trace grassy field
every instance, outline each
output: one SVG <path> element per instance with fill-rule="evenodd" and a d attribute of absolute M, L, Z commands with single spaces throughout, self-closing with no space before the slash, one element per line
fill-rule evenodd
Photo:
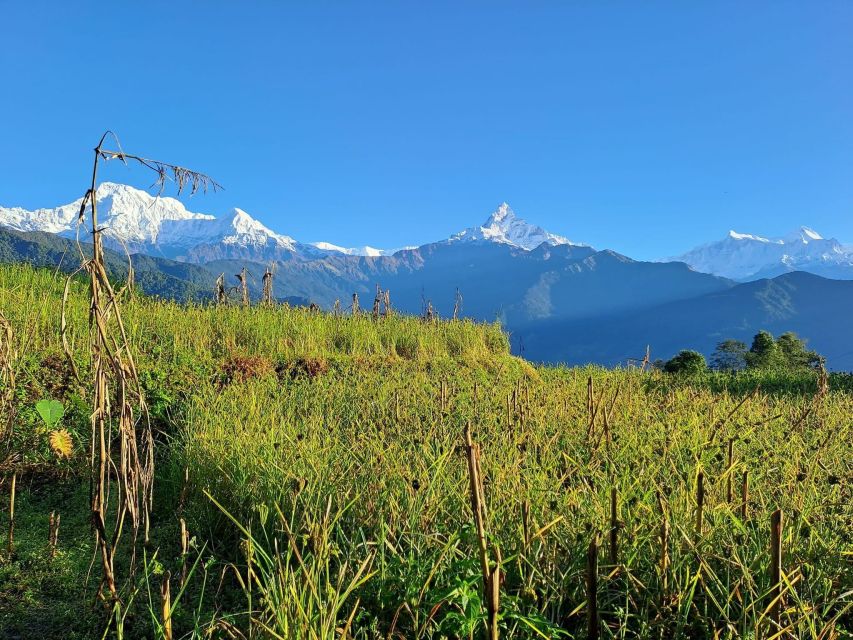
<path fill-rule="evenodd" d="M 125 583 L 119 624 L 111 608 L 94 600 L 99 577 L 88 519 L 89 408 L 85 386 L 75 382 L 59 339 L 62 279 L 23 267 L 0 267 L 0 310 L 13 329 L 16 383 L 5 411 L 14 411 L 15 430 L 1 450 L 5 497 L 13 469 L 19 474 L 15 551 L 0 560 L 0 634 L 11 638 L 72 637 L 166 637 L 159 588 L 171 572 L 173 637 L 283 638 L 481 638 L 487 625 L 480 541 L 472 510 L 469 453 L 463 434 L 469 424 L 482 470 L 484 546 L 492 566 L 499 565 L 499 631 L 504 638 L 587 638 L 593 628 L 601 638 L 853 637 L 853 466 L 850 443 L 853 421 L 853 379 L 835 373 L 823 388 L 816 374 L 710 374 L 683 379 L 654 372 L 535 366 L 513 357 L 500 327 L 462 321 L 429 323 L 413 318 L 338 317 L 299 309 L 183 306 L 138 298 L 128 299 L 123 312 L 157 434 L 155 508 L 152 544 L 138 551 L 136 577 Z M 69 297 L 69 344 L 84 381 L 88 366 L 86 285 L 75 282 Z M 61 401 L 74 450 L 70 459 L 58 459 L 34 405 L 45 398 Z M 780 624 L 772 623 L 771 513 L 782 510 Z M 63 513 L 56 557 L 50 558 L 46 524 L 52 511 Z M 189 528 L 190 548 L 181 552 L 180 519 Z"/>

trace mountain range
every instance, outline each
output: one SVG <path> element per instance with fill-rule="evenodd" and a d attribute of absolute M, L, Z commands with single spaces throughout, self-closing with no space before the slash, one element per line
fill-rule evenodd
<path fill-rule="evenodd" d="M 211 299 L 214 279 L 222 272 L 230 279 L 244 267 L 248 268 L 250 289 L 257 297 L 262 273 L 272 264 L 275 296 L 296 303 L 315 302 L 329 309 L 337 301 L 348 307 L 355 292 L 369 308 L 377 285 L 390 290 L 393 306 L 407 313 L 421 313 L 429 303 L 442 317 L 452 315 L 460 291 L 462 315 L 480 320 L 499 319 L 512 334 L 517 351 L 537 360 L 615 364 L 643 352 L 648 343 L 662 358 L 681 348 L 693 347 L 708 352 L 718 338 L 743 337 L 762 328 L 797 331 L 825 347 L 831 366 L 853 368 L 844 353 L 853 349 L 848 333 L 827 320 L 853 298 L 853 275 L 853 248 L 805 228 L 777 240 L 732 232 L 722 240 L 698 247 L 674 259 L 646 262 L 570 240 L 523 220 L 504 202 L 482 224 L 469 227 L 443 240 L 389 251 L 372 247 L 346 248 L 328 242 L 304 243 L 272 230 L 239 208 L 221 217 L 189 211 L 178 199 L 154 196 L 126 185 L 102 182 L 96 196 L 112 271 L 120 278 L 131 253 L 139 286 L 148 293 L 181 299 Z M 50 209 L 0 208 L 0 261 L 24 260 L 40 266 L 73 265 L 77 251 L 75 237 L 85 244 L 87 224 L 77 225 L 81 200 Z"/>
<path fill-rule="evenodd" d="M 769 238 L 732 231 L 723 239 L 696 248 L 670 260 L 685 262 L 698 271 L 706 272 L 741 281 L 751 281 L 796 271 L 802 271 L 837 279 L 853 279 L 853 245 L 844 245 L 837 240 L 824 238 L 817 232 L 807 227 L 802 227 L 784 237 L 778 238 Z"/>

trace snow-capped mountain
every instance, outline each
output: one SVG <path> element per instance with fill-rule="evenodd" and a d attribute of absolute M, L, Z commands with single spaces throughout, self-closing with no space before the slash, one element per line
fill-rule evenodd
<path fill-rule="evenodd" d="M 440 242 L 447 244 L 469 242 L 491 242 L 503 244 L 526 250 L 532 250 L 544 243 L 554 246 L 561 245 L 584 246 L 572 242 L 566 238 L 549 232 L 518 217 L 505 201 L 490 215 L 482 225 L 467 228 Z M 379 249 L 369 246 L 350 248 L 341 247 L 327 242 L 310 243 L 319 250 L 341 253 L 346 255 L 375 257 L 395 255 L 398 251 L 416 249 L 422 245 L 414 245 L 393 249 Z"/>
<path fill-rule="evenodd" d="M 177 198 L 154 196 L 145 191 L 121 184 L 106 182 L 98 186 L 96 198 L 100 225 L 104 228 L 105 243 L 114 248 L 126 248 L 133 253 L 143 253 L 196 263 L 225 259 L 264 261 L 275 260 L 316 260 L 332 255 L 383 257 L 423 245 L 413 245 L 392 249 L 380 249 L 369 245 L 349 248 L 327 242 L 301 243 L 288 236 L 273 231 L 241 209 L 235 208 L 227 216 L 217 217 L 209 214 L 191 212 Z M 482 225 L 468 228 L 440 242 L 448 243 L 493 242 L 531 251 L 542 244 L 581 246 L 519 218 L 507 204 L 503 202 Z M 70 203 L 50 209 L 25 210 L 19 207 L 0 208 L 0 224 L 19 231 L 41 231 L 72 237 L 79 233 L 81 240 L 87 240 L 89 220 L 78 226 L 77 218 L 82 198 Z"/>
<path fill-rule="evenodd" d="M 807 227 L 802 227 L 782 238 L 770 238 L 731 231 L 724 239 L 703 245 L 670 260 L 684 262 L 691 266 L 694 270 L 743 281 L 772 277 L 791 271 L 804 271 L 833 278 L 853 279 L 853 248 L 843 245 L 837 239 L 825 239 L 817 232 Z"/>
<path fill-rule="evenodd" d="M 105 244 L 115 247 L 126 246 L 129 251 L 163 256 L 191 261 L 200 261 L 211 252 L 199 249 L 217 247 L 216 257 L 228 257 L 237 249 L 240 257 L 253 257 L 267 259 L 283 252 L 296 252 L 300 246 L 294 239 L 274 232 L 242 210 L 236 208 L 228 215 L 218 218 L 212 215 L 190 212 L 178 199 L 162 196 L 158 197 L 126 185 L 107 182 L 98 185 L 96 198 L 99 224 L 104 228 Z M 18 207 L 10 208 L 0 207 L 0 224 L 21 231 L 42 231 L 73 237 L 79 232 L 81 239 L 87 240 L 90 223 L 88 206 L 84 224 L 78 227 L 78 216 L 82 197 L 69 204 L 50 209 L 26 210 Z"/>
<path fill-rule="evenodd" d="M 99 185 L 97 191 L 97 203 L 99 214 L 99 223 L 105 227 L 105 235 L 132 245 L 151 245 L 168 240 L 168 232 L 175 227 L 168 224 L 199 221 L 209 222 L 215 220 L 214 216 L 189 212 L 180 201 L 168 197 L 156 198 L 146 192 L 119 184 L 106 182 Z M 77 219 L 82 201 L 82 197 L 69 204 L 50 209 L 40 209 L 29 211 L 18 207 L 8 208 L 0 207 L 0 223 L 20 231 L 42 231 L 60 234 L 76 233 Z M 160 236 L 165 226 L 166 232 L 165 237 Z M 80 232 L 85 233 L 85 223 Z M 87 224 L 89 211 L 87 207 Z"/>
<path fill-rule="evenodd" d="M 452 236 L 447 242 L 463 242 L 488 241 L 507 244 L 526 250 L 532 250 L 544 243 L 555 245 L 571 245 L 580 246 L 564 237 L 551 233 L 540 227 L 529 223 L 517 216 L 508 204 L 504 202 L 496 209 L 482 225 L 468 228 Z"/>

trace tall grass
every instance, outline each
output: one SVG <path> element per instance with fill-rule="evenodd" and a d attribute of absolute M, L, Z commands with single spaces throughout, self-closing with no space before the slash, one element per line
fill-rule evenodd
<path fill-rule="evenodd" d="M 338 317 L 295 308 L 186 306 L 140 298 L 129 301 L 123 312 L 159 435 L 160 508 L 183 506 L 191 527 L 226 567 L 221 587 L 239 595 L 245 607 L 218 612 L 246 636 L 292 638 L 448 638 L 480 635 L 485 624 L 482 576 L 471 512 L 463 432 L 469 421 L 480 448 L 489 545 L 503 557 L 499 626 L 503 638 L 585 637 L 587 622 L 587 551 L 592 539 L 602 533 L 598 577 L 599 631 L 603 638 L 724 637 L 850 638 L 853 567 L 850 446 L 853 386 L 847 376 L 832 376 L 829 394 L 819 394 L 815 376 L 714 375 L 685 379 L 634 370 L 536 367 L 509 355 L 507 339 L 498 326 L 459 321 L 427 323 L 415 318 Z M 49 354 L 60 352 L 56 309 L 62 285 L 49 274 L 21 267 L 1 267 L 0 308 L 30 347 L 22 349 L 21 406 L 44 394 L 59 394 L 71 405 L 70 418 L 85 416 L 86 400 L 64 386 Z M 770 514 L 780 508 L 785 514 L 782 561 L 784 598 L 778 630 L 770 624 Z M 697 534 L 696 485 L 700 472 L 705 482 L 701 533 Z M 70 312 L 85 317 L 84 290 L 72 289 Z M 85 335 L 68 336 L 85 368 Z M 740 483 L 748 471 L 748 504 L 740 504 Z M 607 545 L 614 528 L 618 547 L 614 562 Z M 661 532 L 667 529 L 665 566 Z M 617 495 L 615 527 L 611 499 Z"/>

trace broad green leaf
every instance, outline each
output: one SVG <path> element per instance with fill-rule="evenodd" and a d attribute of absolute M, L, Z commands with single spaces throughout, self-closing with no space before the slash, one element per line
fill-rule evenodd
<path fill-rule="evenodd" d="M 53 400 L 42 400 L 36 403 L 36 410 L 48 428 L 51 428 L 59 422 L 64 415 L 64 407 L 59 401 Z"/>

